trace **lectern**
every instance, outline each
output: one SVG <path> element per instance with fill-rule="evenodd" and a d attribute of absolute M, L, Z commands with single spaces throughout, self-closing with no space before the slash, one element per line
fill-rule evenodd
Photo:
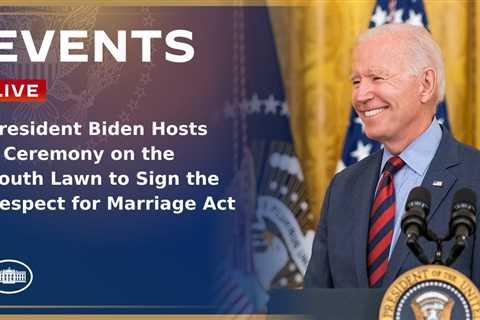
<path fill-rule="evenodd" d="M 278 289 L 271 291 L 270 301 L 268 307 L 268 314 L 273 315 L 304 315 L 310 319 L 333 320 L 368 320 L 377 319 L 382 299 L 385 289 L 305 289 L 301 290 L 289 289 Z"/>

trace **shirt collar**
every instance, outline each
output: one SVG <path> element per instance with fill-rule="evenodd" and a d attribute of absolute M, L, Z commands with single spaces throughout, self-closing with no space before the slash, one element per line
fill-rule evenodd
<path fill-rule="evenodd" d="M 437 119 L 435 117 L 428 129 L 419 136 L 402 151 L 399 156 L 406 164 L 419 175 L 423 176 L 428 168 L 435 154 L 440 142 L 442 135 L 442 130 Z M 381 170 L 392 155 L 388 150 L 384 149 Z"/>

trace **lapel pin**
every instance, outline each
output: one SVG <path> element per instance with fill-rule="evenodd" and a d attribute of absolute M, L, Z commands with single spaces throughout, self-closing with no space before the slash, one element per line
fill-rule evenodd
<path fill-rule="evenodd" d="M 436 180 L 434 181 L 433 181 L 432 185 L 436 187 L 442 187 L 443 185 L 443 181 Z"/>

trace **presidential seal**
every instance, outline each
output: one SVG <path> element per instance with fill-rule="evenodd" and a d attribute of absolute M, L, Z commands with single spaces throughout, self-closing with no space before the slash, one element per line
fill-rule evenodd
<path fill-rule="evenodd" d="M 401 275 L 387 290 L 383 298 L 379 313 L 379 320 L 445 320 L 464 319 L 469 320 L 476 319 L 480 319 L 480 293 L 474 283 L 463 274 L 453 269 L 444 266 L 436 265 L 426 265 L 411 270 Z"/>

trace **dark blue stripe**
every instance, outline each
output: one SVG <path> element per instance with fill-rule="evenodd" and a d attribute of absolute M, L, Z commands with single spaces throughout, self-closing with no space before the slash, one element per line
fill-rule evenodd
<path fill-rule="evenodd" d="M 383 188 L 391 182 L 391 177 L 387 175 L 388 176 L 382 176 L 381 180 L 378 186 L 377 191 L 375 196 L 377 196 Z"/>
<path fill-rule="evenodd" d="M 384 260 L 388 258 L 389 250 L 384 250 L 384 252 L 377 258 L 369 269 L 368 272 L 368 273 L 369 278 L 381 264 Z"/>
<path fill-rule="evenodd" d="M 394 221 L 392 218 L 392 221 L 388 223 L 382 228 L 372 240 L 372 241 L 368 243 L 368 252 L 370 252 L 383 238 L 390 230 L 393 230 L 394 226 Z"/>
<path fill-rule="evenodd" d="M 377 282 L 376 284 L 371 287 L 373 288 L 381 288 L 382 286 L 382 285 L 385 275 L 383 275 Z"/>
<path fill-rule="evenodd" d="M 391 196 L 387 197 L 384 201 L 373 214 L 370 219 L 369 227 L 370 226 L 371 227 L 381 216 L 394 202 L 395 204 L 395 196 L 393 193 Z"/>

